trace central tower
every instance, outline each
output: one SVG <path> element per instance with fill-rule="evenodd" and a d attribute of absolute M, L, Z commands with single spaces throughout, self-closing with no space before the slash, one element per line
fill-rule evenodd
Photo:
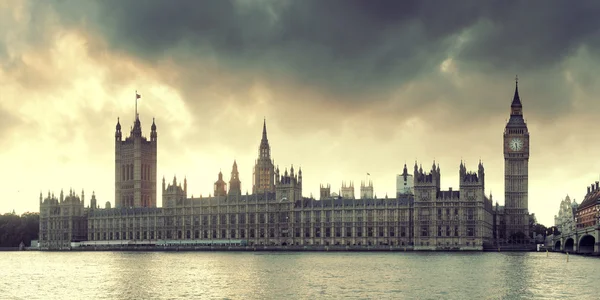
<path fill-rule="evenodd" d="M 529 237 L 528 188 L 528 165 L 530 149 L 530 142 L 528 129 L 523 117 L 522 105 L 518 90 L 518 81 L 516 81 L 515 91 L 511 106 L 510 118 L 504 130 L 504 151 L 505 167 L 504 171 L 505 175 L 505 208 L 506 238 L 514 243 L 529 243 Z"/>
<path fill-rule="evenodd" d="M 269 192 L 275 192 L 274 169 L 274 164 L 270 156 L 270 148 L 267 137 L 266 124 L 266 118 L 263 124 L 263 129 L 261 142 L 259 148 L 259 155 L 258 159 L 255 164 L 253 178 L 254 179 L 253 186 L 253 194 Z"/>
<path fill-rule="evenodd" d="M 121 125 L 119 119 L 116 126 L 115 141 L 115 207 L 157 207 L 157 135 L 156 126 L 153 119 L 149 141 L 142 133 L 141 123 L 137 111 L 137 99 L 141 97 L 136 93 L 136 108 L 134 125 L 131 129 L 129 137 L 122 141 Z"/>

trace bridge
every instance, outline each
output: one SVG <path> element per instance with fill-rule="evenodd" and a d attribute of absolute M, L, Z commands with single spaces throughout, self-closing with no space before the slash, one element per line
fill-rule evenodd
<path fill-rule="evenodd" d="M 553 250 L 559 252 L 565 252 L 583 254 L 587 254 L 600 255 L 600 225 L 583 228 L 579 228 L 574 232 L 558 235 L 553 237 Z"/>

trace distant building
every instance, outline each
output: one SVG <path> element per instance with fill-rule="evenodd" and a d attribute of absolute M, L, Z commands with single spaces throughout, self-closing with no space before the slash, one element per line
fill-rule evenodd
<path fill-rule="evenodd" d="M 141 136 L 141 125 L 137 116 L 129 138 L 121 141 L 121 128 L 118 122 L 116 132 L 115 185 L 117 189 L 114 208 L 99 208 L 94 194 L 89 207 L 84 207 L 84 196 L 78 197 L 71 191 L 68 197 L 57 199 L 50 194 L 43 200 L 40 194 L 40 249 L 62 249 L 81 241 L 89 242 L 95 246 L 161 242 L 173 244 L 217 244 L 227 240 L 243 240 L 246 245 L 289 245 L 302 246 L 323 245 L 406 247 L 416 250 L 479 250 L 504 240 L 519 243 L 528 242 L 529 222 L 530 216 L 527 209 L 527 163 L 529 155 L 529 137 L 522 115 L 522 109 L 517 89 L 511 107 L 511 119 L 506 126 L 505 133 L 506 206 L 492 209 L 492 197 L 485 196 L 485 172 L 481 160 L 475 172 L 468 171 L 463 161 L 459 166 L 459 189 L 441 190 L 441 168 L 434 162 L 430 170 L 426 171 L 415 162 L 413 174 L 409 174 L 405 165 L 396 197 L 378 199 L 374 193 L 372 181 L 361 184 L 360 199 L 356 199 L 353 182 L 343 182 L 339 195 L 331 192 L 330 185 L 320 185 L 320 200 L 302 196 L 303 178 L 301 169 L 296 173 L 293 165 L 282 174 L 271 158 L 265 119 L 259 150 L 259 156 L 253 170 L 252 194 L 242 195 L 237 163 L 233 163 L 228 189 L 221 171 L 214 185 L 214 194 L 207 197 L 188 197 L 186 178 L 182 183 L 174 177 L 171 184 L 162 179 L 162 207 L 156 207 L 156 188 L 151 188 L 156 179 L 156 127 L 153 121 L 150 142 Z M 600 188 L 596 182 L 577 211 L 577 226 L 594 226 L 598 220 L 593 219 Z"/>
<path fill-rule="evenodd" d="M 265 119 L 263 124 L 263 128 L 262 137 L 259 148 L 259 156 L 255 164 L 254 170 L 254 174 L 253 193 L 262 193 L 275 192 L 275 170 L 274 163 L 270 155 L 270 147 L 267 136 L 266 119 Z"/>
<path fill-rule="evenodd" d="M 355 191 L 354 186 L 352 181 L 350 181 L 348 185 L 344 182 L 342 182 L 342 185 L 340 194 L 342 198 L 349 199 L 355 199 L 355 195 L 354 193 Z"/>
<path fill-rule="evenodd" d="M 43 199 L 41 192 L 39 197 L 40 205 L 39 244 L 39 248 L 50 249 L 55 249 L 68 248 L 72 242 L 87 241 L 88 223 L 87 212 L 84 206 L 84 192 L 81 193 L 81 197 L 77 195 L 71 190 L 67 196 L 64 196 L 62 190 L 58 199 L 54 195 L 49 192 L 47 197 Z M 94 210 L 96 199 L 94 193 L 92 196 L 92 204 L 87 210 Z"/>
<path fill-rule="evenodd" d="M 218 176 L 218 180 L 215 182 L 214 187 L 214 196 L 226 196 L 227 194 L 227 185 L 225 181 L 223 180 L 223 176 L 222 172 L 219 172 Z"/>
<path fill-rule="evenodd" d="M 572 204 L 568 198 L 561 202 L 559 213 L 555 218 L 556 228 L 560 234 L 553 233 L 553 249 L 556 251 L 561 251 L 586 254 L 596 253 L 600 252 L 596 241 L 600 240 L 600 230 L 598 230 L 600 211 L 600 182 L 597 181 L 587 187 L 587 192 L 584 198 L 578 206 L 574 200 Z"/>
<path fill-rule="evenodd" d="M 569 235 L 575 232 L 576 228 L 576 214 L 578 206 L 577 202 L 575 200 L 571 201 L 570 197 L 567 195 L 564 200 L 561 201 L 558 214 L 554 216 L 554 224 L 557 230 L 562 234 Z"/>
<path fill-rule="evenodd" d="M 412 174 L 408 174 L 408 172 L 406 164 L 404 166 L 403 173 L 396 176 L 396 194 L 398 195 L 409 194 L 414 194 L 414 178 Z"/>
<path fill-rule="evenodd" d="M 364 181 L 361 182 L 360 193 L 361 199 L 373 199 L 374 197 L 374 190 L 372 181 L 368 181 L 368 183 Z"/>
<path fill-rule="evenodd" d="M 237 196 L 242 194 L 241 191 L 241 182 L 239 178 L 239 175 L 237 163 L 234 159 L 234 163 L 233 163 L 231 175 L 229 183 L 229 192 L 228 194 L 232 196 Z"/>
<path fill-rule="evenodd" d="M 467 249 L 482 250 L 484 246 L 493 244 L 493 215 L 491 199 L 486 198 L 484 190 L 485 184 L 484 165 L 480 162 L 476 173 L 467 171 L 462 161 L 459 168 L 460 187 L 457 192 L 451 188 L 445 192 L 440 189 L 441 178 L 439 165 L 433 164 L 431 169 L 427 174 L 415 161 L 414 172 L 415 176 L 413 220 L 414 244 L 414 250 L 456 249 Z"/>
<path fill-rule="evenodd" d="M 577 208 L 576 213 L 576 228 L 581 229 L 598 226 L 598 219 L 600 216 L 600 183 L 597 181 L 591 185 L 587 187 L 587 191 L 586 195 L 581 203 Z"/>
<path fill-rule="evenodd" d="M 331 192 L 331 188 L 330 184 L 325 185 L 321 184 L 320 187 L 320 200 L 330 199 L 332 196 Z M 337 197 L 337 194 L 336 195 Z"/>

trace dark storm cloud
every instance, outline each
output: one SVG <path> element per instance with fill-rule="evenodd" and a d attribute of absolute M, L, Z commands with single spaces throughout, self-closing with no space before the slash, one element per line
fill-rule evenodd
<path fill-rule="evenodd" d="M 57 1 L 55 6 L 65 21 L 85 26 L 105 37 L 111 48 L 153 61 L 166 57 L 185 58 L 216 58 L 220 64 L 233 68 L 246 69 L 261 75 L 292 76 L 297 80 L 341 90 L 361 90 L 390 84 L 399 85 L 421 74 L 429 72 L 454 51 L 462 62 L 471 63 L 474 67 L 493 68 L 499 71 L 507 69 L 542 68 L 556 64 L 583 45 L 596 49 L 600 44 L 600 2 L 594 1 L 562 2 L 518 1 L 216 1 L 104 1 L 83 5 L 79 2 Z M 459 35 L 468 29 L 467 41 L 457 49 Z"/>
<path fill-rule="evenodd" d="M 480 23 L 474 27 L 471 38 L 472 42 L 467 43 L 460 56 L 463 60 L 481 64 L 492 68 L 528 70 L 556 65 L 583 46 L 595 52 L 600 49 L 600 1 L 579 1 L 575 2 L 555 1 L 496 1 L 488 3 L 488 7 L 482 12 Z"/>

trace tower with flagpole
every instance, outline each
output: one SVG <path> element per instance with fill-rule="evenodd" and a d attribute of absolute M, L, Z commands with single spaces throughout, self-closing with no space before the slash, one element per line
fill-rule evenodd
<path fill-rule="evenodd" d="M 373 199 L 374 195 L 374 191 L 373 184 L 372 180 L 370 180 L 370 173 L 367 172 L 365 181 L 361 182 L 360 193 L 360 198 L 363 199 Z"/>
<path fill-rule="evenodd" d="M 157 207 L 157 134 L 156 125 L 153 118 L 150 134 L 150 140 L 143 136 L 141 123 L 138 111 L 138 100 L 142 97 L 136 90 L 135 95 L 135 110 L 134 123 L 128 136 L 123 141 L 121 126 L 119 117 L 116 127 L 115 138 L 115 207 Z"/>

